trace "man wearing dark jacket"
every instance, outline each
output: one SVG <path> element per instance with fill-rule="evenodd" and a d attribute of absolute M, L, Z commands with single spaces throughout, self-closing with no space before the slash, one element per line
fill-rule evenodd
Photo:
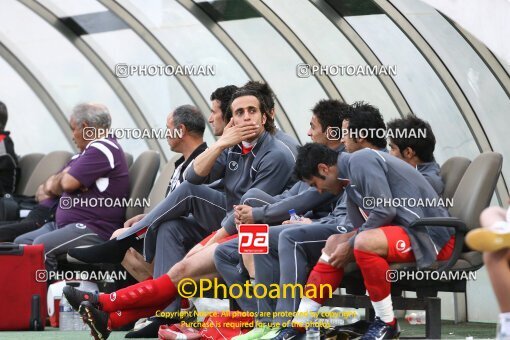
<path fill-rule="evenodd" d="M 8 113 L 6 105 L 0 101 L 0 196 L 13 193 L 15 189 L 17 170 L 17 157 L 14 148 L 14 144 L 10 136 L 10 132 L 5 130 L 6 125 L 8 118 Z"/>

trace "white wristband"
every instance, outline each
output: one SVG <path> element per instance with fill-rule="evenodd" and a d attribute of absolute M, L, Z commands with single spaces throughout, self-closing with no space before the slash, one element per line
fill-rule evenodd
<path fill-rule="evenodd" d="M 329 263 L 330 257 L 330 256 L 324 253 L 323 252 L 320 258 L 322 260 L 328 263 Z"/>

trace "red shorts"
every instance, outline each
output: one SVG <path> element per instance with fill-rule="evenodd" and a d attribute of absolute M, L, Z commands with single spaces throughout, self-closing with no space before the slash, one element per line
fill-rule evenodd
<path fill-rule="evenodd" d="M 388 247 L 388 254 L 386 259 L 389 263 L 416 262 L 411 246 L 410 238 L 404 228 L 397 226 L 385 226 L 380 228 L 384 233 L 387 239 Z M 443 260 L 447 260 L 452 255 L 455 241 L 454 235 L 450 239 L 440 251 L 436 258 L 438 261 Z"/>
<path fill-rule="evenodd" d="M 233 234 L 217 241 L 218 244 L 221 244 L 225 242 L 238 237 L 238 234 Z M 198 243 L 204 247 L 208 241 L 215 235 L 217 231 L 215 231 Z"/>

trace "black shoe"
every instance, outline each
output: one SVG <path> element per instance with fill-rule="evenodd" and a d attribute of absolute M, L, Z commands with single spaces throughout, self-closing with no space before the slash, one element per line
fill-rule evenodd
<path fill-rule="evenodd" d="M 68 256 L 85 263 L 109 263 L 116 264 L 121 263 L 124 258 L 126 251 L 131 247 L 136 247 L 138 242 L 143 242 L 143 240 L 138 240 L 135 234 L 122 240 L 112 239 L 95 246 L 80 248 L 73 248 L 68 250 Z"/>
<path fill-rule="evenodd" d="M 78 311 L 80 307 L 81 303 L 86 301 L 92 303 L 90 304 L 96 308 L 100 307 L 99 306 L 99 297 L 97 294 L 83 291 L 77 289 L 71 286 L 67 285 L 63 288 L 63 293 L 65 297 L 73 308 L 74 310 Z"/>
<path fill-rule="evenodd" d="M 369 340 L 392 339 L 398 339 L 400 332 L 400 328 L 397 321 L 393 327 L 383 321 L 378 317 L 376 317 L 374 322 L 370 326 L 367 331 L 360 340 Z"/>
<path fill-rule="evenodd" d="M 108 321 L 109 317 L 108 313 L 101 311 L 95 308 L 90 302 L 86 301 L 81 303 L 79 310 L 79 312 L 84 322 L 89 326 L 91 330 L 91 334 L 95 340 L 104 340 L 108 338 L 111 332 L 111 331 L 108 327 Z"/>
<path fill-rule="evenodd" d="M 360 320 L 356 322 L 351 324 L 341 326 L 337 326 L 333 329 L 327 332 L 327 336 L 339 335 L 343 335 L 355 338 L 356 337 L 360 337 L 367 332 L 371 324 L 371 323 L 365 320 Z"/>
<path fill-rule="evenodd" d="M 278 333 L 277 336 L 272 339 L 274 340 L 285 340 L 296 339 L 301 333 L 294 328 L 289 327 L 281 329 Z"/>

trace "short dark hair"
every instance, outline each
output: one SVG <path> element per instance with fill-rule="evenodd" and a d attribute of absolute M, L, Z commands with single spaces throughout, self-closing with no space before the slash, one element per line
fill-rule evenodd
<path fill-rule="evenodd" d="M 218 88 L 211 94 L 210 99 L 212 101 L 217 99 L 220 103 L 220 108 L 222 112 L 222 116 L 225 122 L 229 121 L 231 117 L 231 113 L 229 109 L 229 105 L 231 100 L 232 94 L 239 88 L 234 85 L 228 85 L 223 87 Z M 230 117 L 229 115 L 230 112 Z"/>
<path fill-rule="evenodd" d="M 419 159 L 424 162 L 429 162 L 434 161 L 434 157 L 433 153 L 435 148 L 436 140 L 431 127 L 429 123 L 411 114 L 407 114 L 404 118 L 391 120 L 387 125 L 389 134 L 389 138 L 392 143 L 396 145 L 401 152 L 408 147 L 414 150 Z M 399 138 L 401 137 L 408 137 L 406 138 Z"/>
<path fill-rule="evenodd" d="M 205 120 L 203 115 L 201 111 L 196 107 L 192 105 L 182 105 L 175 109 L 172 115 L 173 122 L 175 128 L 181 124 L 185 126 L 188 132 L 203 136 L 205 129 Z"/>
<path fill-rule="evenodd" d="M 350 117 L 348 118 L 349 124 L 348 131 L 355 136 L 362 135 L 361 130 L 364 129 L 376 131 L 380 129 L 386 131 L 386 126 L 383 118 L 378 108 L 362 101 L 358 101 L 351 105 Z M 385 134 L 369 133 L 366 136 L 366 140 L 376 147 L 385 148 L 387 144 Z"/>
<path fill-rule="evenodd" d="M 309 180 L 313 176 L 315 176 L 324 179 L 324 176 L 320 175 L 318 169 L 318 165 L 321 163 L 331 166 L 336 165 L 339 154 L 339 152 L 331 149 L 324 145 L 317 143 L 308 143 L 298 148 L 298 153 L 294 170 L 295 177 L 299 180 Z"/>
<path fill-rule="evenodd" d="M 0 130 L 4 130 L 8 119 L 8 113 L 6 105 L 1 101 L 0 102 Z"/>
<path fill-rule="evenodd" d="M 276 128 L 274 120 L 270 113 L 270 109 L 265 99 L 265 95 L 260 91 L 255 90 L 250 88 L 241 87 L 233 94 L 229 105 L 229 109 L 231 112 L 231 107 L 234 100 L 237 98 L 245 96 L 252 96 L 256 97 L 259 103 L 259 108 L 262 114 L 266 116 L 266 122 L 264 125 L 265 130 L 272 134 L 276 133 Z"/>
<path fill-rule="evenodd" d="M 326 100 L 321 100 L 311 109 L 313 113 L 317 118 L 322 127 L 322 131 L 325 132 L 328 126 L 333 127 L 337 127 L 341 128 L 343 120 L 349 117 L 349 113 L 351 106 L 347 104 L 334 99 L 324 99 Z"/>
<path fill-rule="evenodd" d="M 270 111 L 275 108 L 275 103 L 274 99 L 275 97 L 274 93 L 268 84 L 257 81 L 248 81 L 243 87 L 247 89 L 251 89 L 256 91 L 260 93 L 263 97 L 266 105 L 269 111 Z"/>

